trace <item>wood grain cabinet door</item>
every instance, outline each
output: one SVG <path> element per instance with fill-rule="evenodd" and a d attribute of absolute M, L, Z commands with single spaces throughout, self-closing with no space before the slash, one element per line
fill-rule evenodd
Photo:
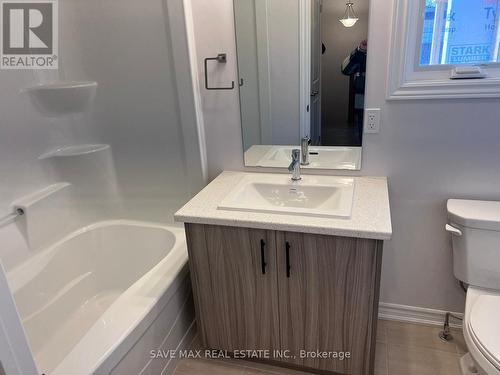
<path fill-rule="evenodd" d="M 379 272 L 382 250 L 382 241 L 284 232 L 277 232 L 277 251 L 281 346 L 282 350 L 289 350 L 297 357 L 289 361 L 297 365 L 341 374 L 364 375 L 373 374 L 379 287 Z M 325 353 L 330 356 L 335 356 L 335 352 L 350 352 L 350 359 L 321 358 L 317 356 Z"/>
<path fill-rule="evenodd" d="M 275 232 L 271 231 L 232 227 L 190 224 L 186 224 L 192 282 L 195 300 L 198 326 L 202 343 L 206 348 L 230 351 L 241 350 L 277 349 L 279 345 L 279 321 L 277 287 L 276 251 Z"/>

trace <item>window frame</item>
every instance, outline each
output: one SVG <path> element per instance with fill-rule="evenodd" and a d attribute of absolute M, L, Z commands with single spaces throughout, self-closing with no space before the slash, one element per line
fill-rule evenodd
<path fill-rule="evenodd" d="M 392 34 L 389 57 L 387 91 L 387 100 L 447 98 L 477 98 L 500 97 L 500 63 L 478 64 L 488 76 L 481 79 L 466 79 L 454 80 L 450 79 L 450 74 L 455 65 L 438 65 L 420 66 L 420 59 L 422 34 L 425 0 L 394 0 Z"/>

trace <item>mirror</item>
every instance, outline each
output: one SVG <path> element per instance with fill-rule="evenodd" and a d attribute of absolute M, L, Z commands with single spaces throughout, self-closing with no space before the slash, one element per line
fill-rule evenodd
<path fill-rule="evenodd" d="M 264 167 L 288 167 L 291 161 L 291 150 L 309 144 L 306 158 L 302 158 L 304 168 L 360 170 L 361 164 L 361 151 L 363 131 L 364 101 L 366 70 L 369 0 L 300 0 L 234 0 L 234 6 L 239 82 L 240 103 L 245 165 Z"/>

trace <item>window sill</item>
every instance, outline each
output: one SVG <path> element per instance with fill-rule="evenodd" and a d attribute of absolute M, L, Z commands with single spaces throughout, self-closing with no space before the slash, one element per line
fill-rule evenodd
<path fill-rule="evenodd" d="M 500 97 L 500 79 L 492 78 L 484 78 L 486 79 L 440 80 L 425 80 L 402 82 L 388 82 L 387 100 L 403 100 L 426 99 L 445 99 L 468 98 L 495 98 Z"/>

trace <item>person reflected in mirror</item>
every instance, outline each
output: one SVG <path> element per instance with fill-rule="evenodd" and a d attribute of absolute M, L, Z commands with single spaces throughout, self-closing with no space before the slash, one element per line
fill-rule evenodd
<path fill-rule="evenodd" d="M 357 128 L 358 132 L 357 136 L 360 141 L 362 137 L 364 106 L 365 84 L 366 72 L 367 48 L 367 40 L 363 40 L 350 54 L 343 62 L 341 68 L 342 75 L 343 74 L 350 77 L 349 88 L 348 122 L 352 126 Z"/>

